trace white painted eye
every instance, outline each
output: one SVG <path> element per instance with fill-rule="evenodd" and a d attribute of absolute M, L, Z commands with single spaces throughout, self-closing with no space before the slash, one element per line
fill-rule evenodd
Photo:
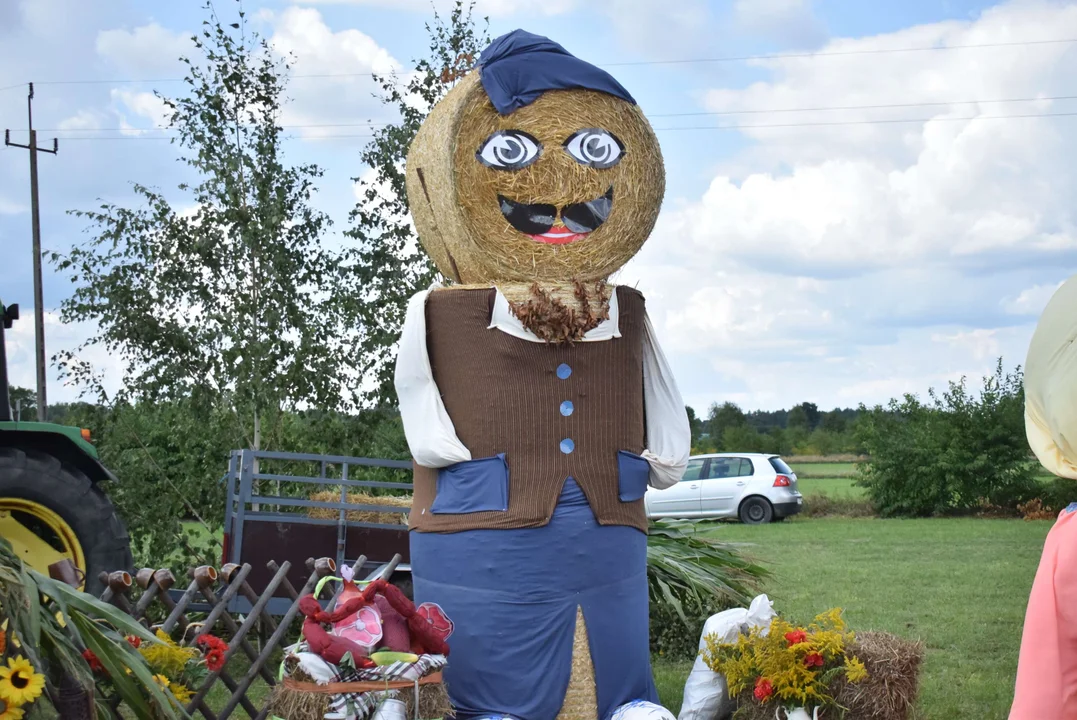
<path fill-rule="evenodd" d="M 594 128 L 580 129 L 564 142 L 564 149 L 580 164 L 598 169 L 610 168 L 618 163 L 624 154 L 624 147 L 620 140 L 610 133 L 604 130 Z"/>
<path fill-rule="evenodd" d="M 535 138 L 524 132 L 516 130 L 506 130 L 497 132 L 490 136 L 476 154 L 477 159 L 488 167 L 504 170 L 519 170 L 535 162 L 541 153 L 542 146 Z"/>

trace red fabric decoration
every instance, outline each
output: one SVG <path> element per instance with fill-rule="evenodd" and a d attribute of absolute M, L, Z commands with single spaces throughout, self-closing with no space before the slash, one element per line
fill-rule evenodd
<path fill-rule="evenodd" d="M 328 633 L 323 625 L 336 623 L 354 614 L 362 607 L 376 603 L 380 595 L 389 607 L 405 621 L 410 637 L 411 653 L 449 655 L 449 648 L 441 632 L 425 617 L 417 613 L 414 605 L 400 589 L 380 579 L 372 582 L 357 595 L 339 605 L 331 612 L 325 612 L 313 595 L 304 596 L 299 602 L 299 609 L 306 617 L 303 626 L 303 633 L 312 651 L 330 663 L 337 664 L 350 652 L 356 667 L 371 667 L 374 663 L 365 656 L 367 650 L 352 641 Z"/>
<path fill-rule="evenodd" d="M 396 611 L 384 596 L 379 595 L 375 599 L 375 603 L 382 617 L 383 635 L 379 647 L 395 652 L 410 652 L 411 642 L 406 619 Z"/>

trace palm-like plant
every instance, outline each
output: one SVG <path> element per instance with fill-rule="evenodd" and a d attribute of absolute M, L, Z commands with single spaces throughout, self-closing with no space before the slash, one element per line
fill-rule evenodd
<path fill-rule="evenodd" d="M 769 576 L 769 571 L 744 556 L 733 546 L 715 539 L 706 531 L 716 528 L 715 524 L 693 521 L 662 519 L 650 523 L 647 550 L 649 588 L 652 602 L 669 604 L 686 624 L 690 622 L 685 610 L 686 606 L 694 614 L 720 603 L 731 605 L 747 605 L 763 579 Z"/>
<path fill-rule="evenodd" d="M 130 617 L 113 606 L 26 567 L 4 539 L 0 537 L 0 624 L 6 623 L 6 646 L 0 657 L 24 656 L 46 679 L 46 697 L 55 707 L 63 696 L 69 696 L 80 689 L 89 695 L 94 687 L 94 679 L 82 650 L 90 650 L 109 674 L 119 696 L 140 720 L 174 720 L 188 717 L 175 700 L 158 686 L 143 658 L 124 638 L 128 635 L 139 637 L 145 642 L 158 643 L 158 639 Z M 98 716 L 107 718 L 112 714 L 97 698 Z"/>

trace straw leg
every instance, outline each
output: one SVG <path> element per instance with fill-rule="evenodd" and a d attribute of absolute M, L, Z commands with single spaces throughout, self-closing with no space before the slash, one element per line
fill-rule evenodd
<path fill-rule="evenodd" d="M 572 667 L 569 684 L 562 707 L 556 720 L 597 720 L 597 694 L 593 661 L 591 657 L 587 630 L 582 608 L 578 607 L 577 612 L 572 655 Z"/>

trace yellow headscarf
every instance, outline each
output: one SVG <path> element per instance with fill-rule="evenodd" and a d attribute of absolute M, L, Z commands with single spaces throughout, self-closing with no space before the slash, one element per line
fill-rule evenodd
<path fill-rule="evenodd" d="M 1043 466 L 1055 475 L 1077 479 L 1077 274 L 1065 282 L 1054 294 L 1040 318 L 1029 348 L 1024 374 L 1026 434 L 1029 444 Z"/>

